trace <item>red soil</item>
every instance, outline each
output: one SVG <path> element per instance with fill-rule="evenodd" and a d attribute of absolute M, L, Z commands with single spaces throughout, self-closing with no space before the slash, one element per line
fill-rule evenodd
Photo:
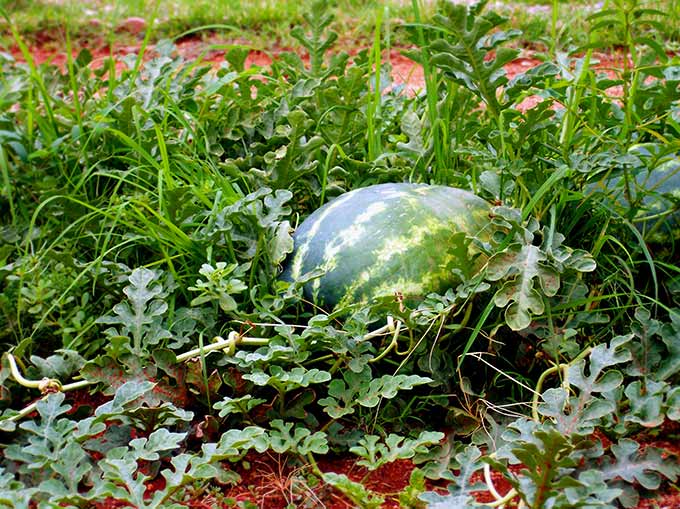
<path fill-rule="evenodd" d="M 324 485 L 317 485 L 307 482 L 308 469 L 291 465 L 281 455 L 265 454 L 249 454 L 246 459 L 247 469 L 240 465 L 235 467 L 242 479 L 241 483 L 225 492 L 226 497 L 238 501 L 248 500 L 265 509 L 284 509 L 291 504 L 296 507 L 323 507 L 329 509 L 351 509 L 357 506 L 337 491 Z M 324 472 L 333 472 L 346 475 L 350 480 L 362 483 L 364 487 L 384 497 L 385 501 L 382 506 L 385 509 L 399 509 L 399 495 L 409 484 L 409 479 L 415 467 L 410 460 L 398 460 L 370 473 L 365 467 L 357 466 L 355 457 L 335 456 L 319 457 L 319 468 Z M 500 474 L 493 472 L 492 477 L 496 489 L 502 494 L 508 493 L 510 486 Z M 490 502 L 494 498 L 487 492 L 479 492 L 476 499 L 481 502 Z M 428 482 L 428 489 L 447 492 L 443 484 Z M 483 482 L 481 473 L 474 476 L 472 482 Z M 306 501 L 311 505 L 303 505 Z"/>
<path fill-rule="evenodd" d="M 189 61 L 199 60 L 217 65 L 222 62 L 229 46 L 248 46 L 244 41 L 224 41 L 215 35 L 202 39 L 191 37 L 176 42 L 177 52 Z M 395 48 L 383 54 L 384 61 L 391 65 L 394 85 L 403 86 L 406 93 L 415 94 L 424 89 L 425 83 L 422 67 L 402 54 L 402 48 Z M 140 45 L 120 45 L 111 47 L 100 41 L 78 40 L 78 48 L 87 48 L 93 54 L 92 68 L 100 67 L 112 56 L 119 71 L 122 67 L 122 57 L 139 51 Z M 48 62 L 64 69 L 67 64 L 67 55 L 62 45 L 53 40 L 48 40 L 43 43 L 38 42 L 29 48 L 35 63 L 40 64 Z M 623 66 L 623 55 L 599 53 L 592 58 L 593 66 L 611 78 L 620 77 Z M 506 73 L 509 80 L 541 63 L 535 51 L 523 50 L 519 57 L 505 66 Z M 269 51 L 251 50 L 246 62 L 246 67 L 256 66 L 267 67 L 279 53 L 291 49 L 277 47 Z M 534 106 L 543 99 L 537 96 L 530 96 L 519 105 L 519 109 L 524 111 Z M 16 45 L 8 49 L 17 60 L 24 60 L 23 54 Z M 622 87 L 616 86 L 607 90 L 608 95 L 616 97 L 622 95 Z M 154 45 L 149 45 L 146 50 L 149 54 L 153 53 Z M 301 53 L 303 60 L 308 61 L 308 55 Z M 74 51 L 73 58 L 78 52 Z M 349 52 L 356 53 L 356 49 Z"/>

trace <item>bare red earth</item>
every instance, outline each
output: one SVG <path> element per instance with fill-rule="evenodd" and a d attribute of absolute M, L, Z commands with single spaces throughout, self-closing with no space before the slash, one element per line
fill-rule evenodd
<path fill-rule="evenodd" d="M 227 47 L 240 45 L 247 47 L 247 41 L 226 41 L 214 35 L 203 38 L 189 37 L 176 43 L 177 53 L 190 61 L 200 60 L 208 63 L 217 64 L 223 62 Z M 393 83 L 397 86 L 403 86 L 406 93 L 413 94 L 423 90 L 425 85 L 424 75 L 422 67 L 402 54 L 402 48 L 395 48 L 383 54 L 384 62 L 391 66 Z M 138 52 L 140 48 L 139 44 L 110 46 L 105 44 L 102 40 L 78 40 L 79 48 L 86 48 L 92 53 L 93 59 L 91 65 L 94 69 L 100 67 L 112 56 L 119 71 L 122 67 L 121 57 Z M 44 42 L 39 41 L 29 48 L 36 65 L 48 62 L 59 67 L 66 68 L 67 56 L 62 43 L 47 38 Z M 611 78 L 619 78 L 623 68 L 624 56 L 617 54 L 597 53 L 592 58 L 593 66 Z M 535 51 L 523 49 L 519 57 L 505 66 L 506 73 L 509 79 L 528 70 L 541 63 Z M 266 67 L 283 51 L 290 51 L 290 48 L 275 47 L 267 51 L 251 50 L 246 61 L 246 67 L 257 66 Z M 519 106 L 519 110 L 527 110 L 542 100 L 539 96 L 529 96 Z M 8 50 L 16 59 L 23 60 L 24 56 L 18 47 L 14 46 Z M 622 95 L 622 87 L 616 86 L 607 90 L 608 94 L 615 97 Z M 153 54 L 154 46 L 150 45 L 146 50 L 148 54 Z M 308 61 L 308 55 L 303 52 L 299 54 L 304 61 Z M 350 54 L 355 54 L 358 50 L 350 50 Z M 78 53 L 74 49 L 73 58 Z"/>

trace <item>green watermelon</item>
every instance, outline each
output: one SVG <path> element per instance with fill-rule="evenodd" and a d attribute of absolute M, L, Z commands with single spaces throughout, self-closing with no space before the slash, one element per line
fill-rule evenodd
<path fill-rule="evenodd" d="M 471 275 L 484 261 L 471 237 L 488 238 L 490 204 L 468 191 L 442 186 L 398 183 L 375 185 L 345 193 L 315 211 L 294 232 L 294 248 L 282 275 L 283 280 L 295 281 L 318 268 L 324 273 L 304 286 L 305 298 L 328 310 L 356 303 L 365 303 L 377 297 L 401 295 L 411 304 L 433 292 L 443 293 Z"/>
<path fill-rule="evenodd" d="M 646 242 L 653 244 L 670 245 L 680 239 L 680 154 L 670 151 L 664 146 L 658 143 L 645 143 L 632 146 L 627 152 L 640 160 L 638 167 L 631 170 L 627 187 L 622 174 L 607 175 L 603 180 L 589 184 L 586 189 L 589 193 L 602 192 L 621 207 L 621 214 L 627 218 L 631 205 L 626 192 L 627 190 L 638 214 L 631 221 L 644 236 Z"/>

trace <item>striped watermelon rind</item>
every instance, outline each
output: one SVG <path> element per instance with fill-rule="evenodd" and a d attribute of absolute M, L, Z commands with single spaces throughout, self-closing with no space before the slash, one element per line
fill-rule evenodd
<path fill-rule="evenodd" d="M 484 260 L 472 238 L 488 238 L 490 204 L 470 192 L 445 186 L 400 183 L 375 185 L 345 193 L 312 213 L 294 232 L 294 250 L 282 275 L 283 280 L 297 281 L 318 268 L 324 274 L 304 286 L 304 297 L 327 309 L 336 309 L 352 304 L 368 302 L 377 297 L 401 295 L 407 303 L 415 303 L 431 292 L 442 293 L 469 277 L 480 267 Z"/>

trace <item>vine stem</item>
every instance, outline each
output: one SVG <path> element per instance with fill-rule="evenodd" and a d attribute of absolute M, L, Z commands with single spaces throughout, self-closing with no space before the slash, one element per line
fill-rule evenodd
<path fill-rule="evenodd" d="M 9 417 L 8 420 L 12 421 L 16 421 L 21 419 L 33 412 L 37 407 L 38 403 L 46 399 L 51 393 L 58 392 L 66 392 L 82 388 L 95 383 L 90 381 L 84 380 L 64 385 L 58 380 L 45 377 L 40 380 L 32 380 L 24 377 L 13 354 L 7 352 L 6 356 L 12 377 L 19 385 L 29 388 L 39 389 L 43 395 L 42 397 L 24 408 L 16 414 Z"/>
<path fill-rule="evenodd" d="M 518 385 L 529 391 L 533 393 L 536 399 L 538 393 L 533 389 L 516 378 L 498 368 L 483 358 L 483 355 L 488 354 L 488 352 L 468 352 L 463 355 L 472 357 L 485 364 L 489 367 L 494 370 L 501 375 L 507 378 Z"/>
<path fill-rule="evenodd" d="M 47 398 L 51 392 L 66 392 L 86 387 L 96 382 L 83 380 L 64 385 L 58 379 L 46 378 L 38 380 L 27 379 L 22 373 L 13 354 L 7 352 L 6 357 L 8 361 L 11 376 L 18 384 L 26 388 L 39 389 L 43 396 L 7 419 L 11 421 L 17 421 L 25 417 L 35 410 L 39 402 Z M 217 351 L 223 351 L 228 355 L 234 355 L 237 345 L 263 346 L 270 342 L 269 338 L 259 338 L 242 336 L 235 331 L 231 331 L 225 340 L 222 336 L 216 336 L 211 344 L 191 350 L 176 356 L 176 362 L 181 363 L 197 357 L 203 357 L 210 353 Z M 385 351 L 380 354 L 379 359 L 385 356 L 394 346 L 402 325 L 400 321 L 395 322 L 392 316 L 388 316 L 388 324 L 363 336 L 362 340 L 367 340 L 390 333 L 394 334 L 392 341 Z"/>
<path fill-rule="evenodd" d="M 15 382 L 24 387 L 34 389 L 39 389 L 44 396 L 27 406 L 7 419 L 11 421 L 18 421 L 36 410 L 38 403 L 46 399 L 53 392 L 66 392 L 86 387 L 96 382 L 83 380 L 64 385 L 57 379 L 45 378 L 38 380 L 27 379 L 22 373 L 13 354 L 7 352 L 6 356 L 9 365 L 10 373 Z M 233 355 L 237 344 L 254 345 L 264 345 L 270 340 L 262 338 L 243 337 L 233 330 L 226 340 L 221 337 L 217 336 L 214 343 L 204 347 L 191 350 L 176 357 L 177 362 L 183 362 L 199 356 L 220 350 L 226 350 L 228 355 Z"/>
<path fill-rule="evenodd" d="M 506 503 L 510 501 L 518 495 L 517 489 L 512 488 L 504 495 L 500 494 L 495 487 L 491 475 L 490 465 L 485 462 L 483 469 L 484 480 L 490 493 L 496 501 L 484 504 L 489 507 L 498 507 L 502 509 Z M 497 454 L 493 453 L 488 456 L 492 458 Z"/>
<path fill-rule="evenodd" d="M 51 384 L 57 390 L 61 390 L 61 383 L 57 380 L 51 380 L 47 378 L 44 378 L 40 380 L 32 380 L 25 378 L 18 367 L 15 357 L 8 352 L 7 357 L 11 374 L 15 381 L 21 385 L 28 388 L 38 388 L 42 390 Z"/>
<path fill-rule="evenodd" d="M 386 325 L 364 335 L 361 340 L 364 341 L 383 335 L 394 332 L 394 317 L 387 315 L 387 323 Z"/>
<path fill-rule="evenodd" d="M 551 375 L 564 369 L 563 384 L 568 389 L 568 369 L 576 363 L 586 357 L 593 350 L 590 346 L 581 352 L 573 359 L 568 363 L 558 363 L 545 370 L 540 376 L 533 391 L 532 406 L 532 419 L 539 422 L 540 418 L 538 411 L 538 407 L 542 389 L 546 379 Z M 505 504 L 517 496 L 518 492 L 514 488 L 504 495 L 501 495 L 496 489 L 491 476 L 490 464 L 484 464 L 483 471 L 484 479 L 490 494 L 494 497 L 495 501 L 486 505 L 489 507 L 496 507 L 503 508 Z M 520 502 L 519 508 L 526 507 L 522 500 Z M 481 355 L 476 358 L 482 360 Z M 495 453 L 489 456 L 494 457 Z"/>
<path fill-rule="evenodd" d="M 396 321 L 396 326 L 392 316 L 387 316 L 387 326 L 389 331 L 394 333 L 391 341 L 387 347 L 377 356 L 370 360 L 369 363 L 373 363 L 378 361 L 385 357 L 389 352 L 397 346 L 398 339 L 402 324 L 401 321 Z"/>
<path fill-rule="evenodd" d="M 568 369 L 577 362 L 583 359 L 593 350 L 589 346 L 576 356 L 573 360 L 568 363 L 561 363 L 554 365 L 547 369 L 540 375 L 535 388 L 532 400 L 532 419 L 535 421 L 539 421 L 540 417 L 538 413 L 538 407 L 543 385 L 548 376 L 561 370 L 564 370 L 564 381 L 563 385 L 568 389 Z"/>
<path fill-rule="evenodd" d="M 265 346 L 270 340 L 267 338 L 257 338 L 241 336 L 235 331 L 231 331 L 226 339 L 218 335 L 213 339 L 214 343 L 188 351 L 176 356 L 177 362 L 182 362 L 197 357 L 206 355 L 212 352 L 222 350 L 228 355 L 234 355 L 237 345 L 246 345 Z"/>
<path fill-rule="evenodd" d="M 215 337 L 212 344 L 194 349 L 176 356 L 177 362 L 181 362 L 216 351 L 224 350 L 226 354 L 233 355 L 237 345 L 265 346 L 270 340 L 267 338 L 260 338 L 241 336 L 235 331 L 231 331 L 226 339 L 220 336 Z M 391 333 L 394 333 L 396 338 L 402 326 L 400 321 L 396 322 L 396 330 L 393 316 L 388 316 L 386 325 L 364 335 L 361 340 L 366 341 L 376 337 Z M 393 346 L 394 338 L 388 349 L 381 354 L 383 357 Z M 271 324 L 275 326 L 280 324 Z"/>
<path fill-rule="evenodd" d="M 7 357 L 10 369 L 10 373 L 16 382 L 21 385 L 28 388 L 35 388 L 40 390 L 43 394 L 55 392 L 65 392 L 78 389 L 94 383 L 92 382 L 84 380 L 64 385 L 58 380 L 45 377 L 40 380 L 31 380 L 24 377 L 16 362 L 15 356 L 7 352 Z"/>
<path fill-rule="evenodd" d="M 320 478 L 323 478 L 323 473 L 320 469 L 316 461 L 316 460 L 311 452 L 308 452 L 306 456 L 307 461 L 311 468 L 313 473 Z"/>
<path fill-rule="evenodd" d="M 61 386 L 59 391 L 49 391 L 39 399 L 25 407 L 15 415 L 10 416 L 7 420 L 12 421 L 17 421 L 22 419 L 35 410 L 36 410 L 38 403 L 46 399 L 52 392 L 66 392 L 86 387 L 93 384 L 93 382 L 84 380 Z"/>

